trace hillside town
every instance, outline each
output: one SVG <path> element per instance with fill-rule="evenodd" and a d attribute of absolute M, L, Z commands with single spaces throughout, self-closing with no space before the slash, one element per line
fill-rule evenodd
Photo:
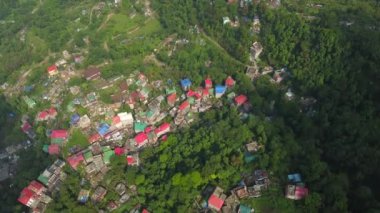
<path fill-rule="evenodd" d="M 22 116 L 20 130 L 30 139 L 20 144 L 10 146 L 0 153 L 0 159 L 8 159 L 5 163 L 1 163 L 0 181 L 12 177 L 17 170 L 17 151 L 30 148 L 36 138 L 36 132 L 39 125 L 43 125 L 47 128 L 45 134 L 50 142 L 44 144 L 41 151 L 50 156 L 54 156 L 56 160 L 27 185 L 20 193 L 18 201 L 35 213 L 43 212 L 59 193 L 61 186 L 68 177 L 67 169 L 81 177 L 81 187 L 77 197 L 77 202 L 83 205 L 90 201 L 95 206 L 103 201 L 108 193 L 116 191 L 117 197 L 112 200 L 107 200 L 107 208 L 98 208 L 99 212 L 113 212 L 139 193 L 136 184 L 129 184 L 127 180 L 120 180 L 115 187 L 110 188 L 102 184 L 105 176 L 112 169 L 111 165 L 116 156 L 124 158 L 125 164 L 129 167 L 142 167 L 144 162 L 140 159 L 140 153 L 147 147 L 156 148 L 167 141 L 170 135 L 188 127 L 208 110 L 220 108 L 227 104 L 238 111 L 241 120 L 247 119 L 252 112 L 253 107 L 248 98 L 249 94 L 241 94 L 234 87 L 239 83 L 231 76 L 227 76 L 222 82 L 213 80 L 213 76 L 203 76 L 202 84 L 196 85 L 189 76 L 183 76 L 179 82 L 168 79 L 152 80 L 142 71 L 137 70 L 126 76 L 120 75 L 105 79 L 102 68 L 106 63 L 99 65 L 92 65 L 82 70 L 76 69 L 76 65 L 82 64 L 85 56 L 82 52 L 74 53 L 64 50 L 55 62 L 46 68 L 43 94 L 37 96 L 30 95 L 36 85 L 25 85 L 21 90 L 15 89 L 10 95 L 21 93 L 22 100 L 32 113 Z M 194 198 L 194 209 L 200 212 L 247 213 L 255 211 L 253 206 L 244 203 L 245 198 L 258 198 L 267 192 L 271 185 L 271 173 L 263 169 L 257 169 L 241 176 L 241 180 L 232 188 L 224 190 L 221 186 L 208 186 L 201 192 L 202 196 Z M 264 50 L 264 46 L 255 38 L 247 49 L 249 53 L 249 62 L 244 73 L 253 82 L 262 76 L 269 75 L 271 84 L 278 85 L 292 76 L 286 67 L 276 70 L 271 65 L 261 66 L 260 56 Z M 309 192 L 299 173 L 288 174 L 288 184 L 284 187 L 285 197 L 291 200 L 301 200 L 308 196 Z M 240 148 L 244 153 L 244 163 L 251 163 L 256 160 L 258 152 L 264 149 L 264 145 L 253 139 Z M 262 31 L 260 17 L 256 15 L 251 22 L 250 34 L 257 35 Z M 223 27 L 240 28 L 238 16 L 232 18 L 226 16 L 222 18 Z M 311 113 L 315 99 L 301 97 L 300 102 L 305 112 Z M 292 88 L 283 87 L 287 89 L 284 96 L 290 102 L 296 98 Z M 253 1 L 240 1 L 227 1 L 228 4 L 238 3 L 242 9 Z M 137 206 L 130 212 L 148 212 L 147 207 Z M 190 43 L 188 39 L 177 39 L 174 45 Z M 268 1 L 271 6 L 276 7 L 280 6 L 280 1 Z M 86 143 L 79 142 L 78 135 L 86 137 Z M 144 15 L 152 16 L 148 5 Z M 100 10 L 106 5 L 98 4 L 96 10 Z M 73 79 L 77 81 L 74 85 L 70 85 Z M 198 25 L 194 26 L 199 35 Z M 115 1 L 116 6 L 122 1 Z"/>
<path fill-rule="evenodd" d="M 140 166 L 139 152 L 149 146 L 157 146 L 167 140 L 169 134 L 181 128 L 186 128 L 197 119 L 198 114 L 221 105 L 221 97 L 226 97 L 233 108 L 238 108 L 243 118 L 252 107 L 249 103 L 246 94 L 237 94 L 232 90 L 237 82 L 229 75 L 224 82 L 213 82 L 211 77 L 205 77 L 203 85 L 193 85 L 191 78 L 184 78 L 177 84 L 170 81 L 166 83 L 162 81 L 151 81 L 141 72 L 137 71 L 127 77 L 121 76 L 108 80 L 102 79 L 101 68 L 91 67 L 83 71 L 82 78 L 90 84 L 96 85 L 99 90 L 115 87 L 115 92 L 111 96 L 112 103 L 107 104 L 100 100 L 98 91 L 90 91 L 86 93 L 77 86 L 68 87 L 63 86 L 69 78 L 65 74 L 66 67 L 64 61 L 48 67 L 46 72 L 51 83 L 46 91 L 52 91 L 37 100 L 25 96 L 24 101 L 30 108 L 34 108 L 36 102 L 46 100 L 51 101 L 51 106 L 37 113 L 34 119 L 25 115 L 22 124 L 22 131 L 32 140 L 35 136 L 33 125 L 43 122 L 51 128 L 46 133 L 51 143 L 43 146 L 43 151 L 50 155 L 54 155 L 59 158 L 20 193 L 19 202 L 31 208 L 33 212 L 43 212 L 48 203 L 52 201 L 52 195 L 57 192 L 67 175 L 62 169 L 66 165 L 70 166 L 73 171 L 84 171 L 83 179 L 90 183 L 91 188 L 82 188 L 78 196 L 78 202 L 85 203 L 89 200 L 95 203 L 101 201 L 109 189 L 99 184 L 110 168 L 110 164 L 114 156 L 124 156 L 127 166 Z M 120 196 L 118 200 L 109 202 L 109 210 L 114 209 L 128 201 L 136 190 L 136 186 L 120 182 L 115 189 Z M 72 134 L 78 130 L 88 137 L 88 145 L 68 144 Z M 68 125 L 59 125 L 54 122 L 60 114 L 66 117 Z M 75 98 L 65 106 L 62 99 L 65 93 L 69 93 Z M 78 114 L 78 108 L 84 108 L 85 114 Z M 125 111 L 120 109 L 122 105 L 128 106 Z M 70 128 L 61 128 L 67 126 Z"/>
<path fill-rule="evenodd" d="M 84 187 L 80 189 L 77 202 L 84 204 L 90 201 L 95 204 L 101 202 L 109 190 L 116 191 L 119 196 L 118 200 L 109 201 L 107 211 L 112 211 L 124 204 L 137 193 L 137 186 L 121 181 L 113 190 L 101 185 L 102 180 L 110 169 L 110 165 L 114 156 L 123 156 L 127 165 L 131 167 L 138 167 L 141 163 L 139 154 L 145 147 L 155 147 L 167 140 L 170 133 L 190 126 L 192 122 L 196 121 L 199 113 L 203 113 L 212 108 L 222 107 L 223 96 L 231 106 L 238 109 L 241 119 L 246 119 L 253 108 L 245 94 L 236 94 L 234 87 L 237 82 L 229 75 L 224 82 L 214 82 L 211 76 L 205 76 L 202 85 L 194 85 L 190 78 L 184 77 L 177 84 L 170 79 L 152 81 L 142 72 L 136 71 L 128 76 L 121 75 L 110 79 L 103 79 L 101 67 L 91 66 L 79 73 L 73 68 L 73 63 L 80 63 L 79 56 L 71 55 L 68 51 L 64 51 L 61 59 L 46 69 L 47 81 L 45 85 L 48 92 L 37 98 L 24 95 L 23 100 L 30 109 L 34 109 L 38 103 L 48 106 L 36 114 L 34 118 L 29 115 L 23 116 L 21 129 L 32 141 L 36 135 L 34 127 L 40 123 L 48 126 L 47 136 L 50 140 L 50 144 L 44 144 L 42 151 L 49 155 L 57 156 L 57 160 L 28 185 L 20 194 L 18 201 L 29 208 L 35 213 L 44 211 L 54 195 L 59 192 L 61 185 L 67 176 L 63 169 L 66 165 L 83 176 L 81 180 L 90 183 L 90 187 Z M 266 191 L 270 185 L 269 172 L 262 170 L 256 170 L 251 174 L 245 175 L 237 186 L 228 192 L 217 186 L 206 188 L 201 199 L 196 201 L 196 206 L 200 211 L 209 210 L 216 212 L 253 212 L 254 208 L 239 203 L 242 199 L 260 197 L 262 193 Z M 263 75 L 274 73 L 271 82 L 278 84 L 289 75 L 285 68 L 274 72 L 273 67 L 266 67 L 260 70 L 256 64 L 263 49 L 260 43 L 254 42 L 251 48 L 250 60 L 255 65 L 247 67 L 246 74 L 252 81 Z M 302 199 L 308 194 L 308 190 L 301 181 L 299 174 L 289 175 L 289 184 L 286 188 L 286 198 L 296 200 Z M 246 143 L 244 159 L 248 164 L 256 159 L 255 153 L 264 147 L 255 141 Z M 87 137 L 87 144 L 78 144 L 69 142 L 78 131 Z M 83 81 L 82 85 L 66 86 L 70 79 L 80 77 Z M 252 30 L 257 33 L 261 30 L 259 17 L 255 17 Z M 106 99 L 101 95 L 102 91 L 111 89 L 112 93 Z M 293 99 L 294 94 L 289 90 L 285 95 L 289 100 Z M 83 84 L 91 85 L 98 90 L 84 89 Z M 58 117 L 66 125 L 60 125 L 55 122 Z M 11 173 L 2 174 L 1 178 L 7 178 Z M 235 20 L 230 26 L 238 27 Z M 25 144 L 24 146 L 19 145 L 17 149 L 29 146 Z M 230 23 L 228 18 L 223 22 Z M 7 164 L 7 171 L 11 170 Z M 66 95 L 72 98 L 67 100 Z"/>

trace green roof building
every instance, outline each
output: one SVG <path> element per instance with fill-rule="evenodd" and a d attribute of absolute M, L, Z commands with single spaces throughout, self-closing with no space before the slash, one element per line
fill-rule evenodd
<path fill-rule="evenodd" d="M 106 147 L 102 147 L 102 152 L 106 152 L 111 150 L 112 149 L 108 146 L 104 146 Z"/>
<path fill-rule="evenodd" d="M 142 122 L 135 122 L 134 125 L 134 129 L 136 133 L 143 132 L 147 126 L 148 125 Z"/>
<path fill-rule="evenodd" d="M 256 156 L 248 152 L 245 152 L 244 155 L 244 160 L 246 163 L 250 163 L 256 160 Z"/>
<path fill-rule="evenodd" d="M 44 145 L 43 147 L 43 151 L 47 153 L 48 153 L 48 151 L 49 145 Z"/>
<path fill-rule="evenodd" d="M 96 94 L 95 93 L 91 93 L 87 95 L 87 99 L 89 102 L 93 102 L 97 100 Z"/>
<path fill-rule="evenodd" d="M 25 101 L 29 108 L 34 108 L 36 104 L 36 102 L 32 99 L 27 96 L 23 96 L 23 100 Z"/>
<path fill-rule="evenodd" d="M 209 89 L 209 94 L 212 95 L 214 94 L 214 89 L 212 88 Z"/>
<path fill-rule="evenodd" d="M 241 213 L 251 213 L 252 211 L 252 209 L 251 208 L 244 205 L 240 205 L 239 210 L 238 212 Z"/>
<path fill-rule="evenodd" d="M 51 141 L 52 144 L 57 144 L 62 145 L 66 140 L 63 138 L 52 138 Z"/>
<path fill-rule="evenodd" d="M 165 90 L 167 95 L 174 93 L 176 93 L 176 89 L 174 87 L 172 88 L 166 88 L 166 90 Z"/>
<path fill-rule="evenodd" d="M 151 118 L 154 114 L 154 112 L 150 110 L 151 111 L 147 111 L 146 114 L 147 119 L 148 118 Z"/>
<path fill-rule="evenodd" d="M 141 89 L 143 90 L 139 91 L 141 92 L 139 93 L 145 97 L 148 97 L 150 92 L 150 89 L 147 87 L 145 87 Z"/>
<path fill-rule="evenodd" d="M 235 98 L 236 94 L 233 92 L 232 92 L 228 94 L 227 97 L 229 100 L 233 100 L 231 99 Z"/>
<path fill-rule="evenodd" d="M 47 185 L 49 180 L 48 177 L 47 177 L 42 174 L 36 179 L 45 185 L 46 186 Z"/>
<path fill-rule="evenodd" d="M 83 154 L 83 155 L 86 161 L 87 162 L 92 161 L 93 155 L 91 151 L 88 151 Z"/>
<path fill-rule="evenodd" d="M 195 103 L 195 98 L 193 97 L 189 97 L 188 100 L 191 106 L 192 105 Z"/>
<path fill-rule="evenodd" d="M 70 112 L 74 112 L 75 110 L 75 106 L 73 102 L 70 102 L 67 106 L 67 111 Z"/>
<path fill-rule="evenodd" d="M 112 156 L 114 155 L 114 152 L 112 150 L 108 150 L 104 152 L 103 155 L 103 160 L 105 164 L 109 164 Z"/>

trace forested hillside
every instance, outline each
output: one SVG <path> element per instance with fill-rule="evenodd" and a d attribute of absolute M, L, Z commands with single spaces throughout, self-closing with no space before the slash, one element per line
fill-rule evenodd
<path fill-rule="evenodd" d="M 209 35 L 213 37 L 232 55 L 243 62 L 248 60 L 241 49 L 247 48 L 252 41 L 247 38 L 249 24 L 241 24 L 239 29 L 225 28 L 222 23 L 222 17 L 228 15 L 233 17 L 238 14 L 251 19 L 256 15 L 262 17 L 262 30 L 259 38 L 263 42 L 265 58 L 262 62 L 279 68 L 285 66 L 292 72 L 292 79 L 288 84 L 295 89 L 297 94 L 305 96 L 311 95 L 318 100 L 314 116 L 310 117 L 300 113 L 291 105 L 277 101 L 274 114 L 287 128 L 286 133 L 294 135 L 294 145 L 275 144 L 278 146 L 284 146 L 281 150 L 283 157 L 289 161 L 278 159 L 274 153 L 269 153 L 269 158 L 277 167 L 271 169 L 278 174 L 282 171 L 300 169 L 311 186 L 312 191 L 318 193 L 314 198 L 320 197 L 318 209 L 323 212 L 341 212 L 350 211 L 359 212 L 376 211 L 379 207 L 379 189 L 376 182 L 380 175 L 375 165 L 379 164 L 380 150 L 377 142 L 379 135 L 379 87 L 376 81 L 379 77 L 380 57 L 378 50 L 380 46 L 379 13 L 380 9 L 378 1 L 353 2 L 349 1 L 342 3 L 327 1 L 319 1 L 323 6 L 320 10 L 310 9 L 310 3 L 318 4 L 319 2 L 307 2 L 299 4 L 292 1 L 284 1 L 283 7 L 271 10 L 263 4 L 246 8 L 239 8 L 237 4 L 226 6 L 221 0 L 212 3 L 187 1 L 181 4 L 175 1 L 158 1 L 157 6 L 162 17 L 162 23 L 173 31 L 185 31 L 188 24 L 197 24 Z M 257 110 L 267 114 L 256 98 L 251 100 Z M 267 102 L 274 98 L 274 93 L 265 93 L 261 100 Z M 260 79 L 256 84 L 256 92 L 260 94 Z M 315 16 L 312 22 L 304 16 Z M 348 26 L 344 21 L 350 21 L 355 24 Z"/>
<path fill-rule="evenodd" d="M 151 78 L 176 82 L 183 77 L 190 77 L 195 85 L 201 85 L 206 75 L 216 82 L 222 82 L 231 74 L 237 83 L 232 92 L 246 94 L 253 110 L 243 118 L 227 99 L 221 105 L 201 114 L 191 126 L 171 133 L 165 143 L 144 149 L 140 155 L 141 167 L 126 166 L 124 157 L 112 157 L 112 168 L 102 183 L 105 187 L 121 180 L 137 186 L 137 195 L 115 212 L 128 211 L 139 205 L 153 212 L 191 212 L 198 208 L 197 202 L 206 186 L 219 186 L 228 191 L 237 185 L 243 176 L 257 169 L 268 170 L 272 186 L 259 197 L 240 201 L 260 212 L 380 212 L 380 187 L 377 181 L 380 177 L 380 146 L 378 142 L 380 135 L 380 87 L 377 82 L 380 78 L 380 4 L 377 0 L 357 1 L 342 1 L 320 0 L 310 1 L 282 0 L 280 6 L 273 6 L 273 1 L 263 0 L 241 5 L 239 0 L 229 4 L 224 0 L 201 1 L 185 0 L 155 0 L 150 3 L 155 13 L 150 17 L 144 17 L 144 8 L 139 0 L 124 0 L 121 8 L 106 7 L 97 17 L 88 15 L 98 2 L 90 0 L 79 2 L 72 0 L 17 1 L 5 0 L 0 2 L 0 83 L 16 83 L 27 70 L 27 83 L 35 85 L 34 96 L 41 96 L 46 78 L 40 75 L 47 65 L 57 59 L 54 55 L 66 49 L 84 53 L 85 61 L 77 66 L 78 70 L 88 66 L 102 64 L 104 77 L 109 78 L 122 74 L 127 75 L 138 69 Z M 40 151 L 45 139 L 44 127 L 40 127 L 35 147 L 20 154 L 20 172 L 10 180 L 1 183 L 0 188 L 5 191 L 0 197 L 4 212 L 18 212 L 23 210 L 16 200 L 20 190 L 40 173 L 56 157 L 47 157 Z M 9 96 L 0 99 L 0 148 L 27 138 L 19 133 L 19 120 L 23 114 L 35 114 L 38 110 L 29 111 L 19 96 Z M 107 194 L 106 200 L 97 206 L 91 202 L 81 206 L 76 200 L 82 178 L 76 172 L 68 169 L 69 177 L 61 188 L 61 192 L 48 207 L 47 212 L 94 212 L 106 208 L 107 202 L 117 197 L 114 192 Z M 299 172 L 310 192 L 304 200 L 294 201 L 284 198 L 284 191 L 288 173 Z M 252 80 L 245 75 L 246 68 L 255 65 L 262 67 L 271 66 L 276 70 L 285 69 L 289 77 L 280 84 L 273 83 L 272 77 L 266 74 Z M 244 145 L 253 140 L 264 146 L 256 153 L 254 162 L 245 162 Z M 250 59 L 250 47 L 254 41 L 259 41 L 264 49 L 259 59 L 253 63 Z M 81 86 L 86 92 L 94 89 L 88 84 L 74 78 L 68 84 Z M 261 29 L 259 33 L 252 33 L 252 19 L 260 17 Z M 290 100 L 284 97 L 289 88 L 294 92 L 295 99 Z M 237 25 L 230 26 L 222 23 L 226 16 Z M 110 101 L 109 94 L 104 92 L 101 100 Z M 306 105 L 304 97 L 317 101 Z M 44 102 L 37 109 L 47 108 L 48 104 Z M 21 41 L 24 34 L 26 41 Z"/>

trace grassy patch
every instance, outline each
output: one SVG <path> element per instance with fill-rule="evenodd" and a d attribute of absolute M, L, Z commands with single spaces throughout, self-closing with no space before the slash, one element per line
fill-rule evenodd
<path fill-rule="evenodd" d="M 285 198 L 285 197 L 280 189 L 275 187 L 276 186 L 271 186 L 271 187 L 268 192 L 264 193 L 262 197 L 243 200 L 241 203 L 251 207 L 255 209 L 255 212 L 260 213 L 266 212 L 273 213 L 295 213 L 300 211 L 295 208 L 294 201 Z"/>
<path fill-rule="evenodd" d="M 133 36 L 139 36 L 149 34 L 156 33 L 162 30 L 163 30 L 160 23 L 157 19 L 152 18 L 150 19 L 149 19 L 145 22 L 144 23 L 138 30 L 134 31 L 130 31 L 129 36 L 135 37 Z"/>
<path fill-rule="evenodd" d="M 144 22 L 144 17 L 137 15 L 132 19 L 128 16 L 123 14 L 116 14 L 111 17 L 111 18 L 104 29 L 104 30 L 113 35 L 117 34 L 118 33 L 123 33 L 127 32 L 132 29 L 138 26 Z"/>
<path fill-rule="evenodd" d="M 84 148 L 88 146 L 89 145 L 88 142 L 87 136 L 86 136 L 79 130 L 75 129 L 71 134 L 70 138 L 66 146 L 64 147 L 63 152 L 65 156 L 67 156 L 69 155 L 69 151 L 71 147 L 78 146 L 82 148 Z"/>

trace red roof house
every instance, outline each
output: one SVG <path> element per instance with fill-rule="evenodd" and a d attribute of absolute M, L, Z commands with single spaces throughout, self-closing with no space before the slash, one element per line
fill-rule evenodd
<path fill-rule="evenodd" d="M 114 116 L 116 117 L 113 117 L 112 121 L 112 125 L 116 126 L 118 128 L 122 127 L 122 125 L 121 118 L 118 116 Z"/>
<path fill-rule="evenodd" d="M 141 132 L 142 133 L 137 134 L 134 139 L 135 141 L 135 143 L 137 147 L 141 147 L 145 145 L 148 141 L 148 137 L 145 133 Z"/>
<path fill-rule="evenodd" d="M 207 97 L 209 94 L 209 89 L 203 89 L 202 92 L 203 97 Z"/>
<path fill-rule="evenodd" d="M 138 163 L 137 159 L 135 159 L 132 155 L 128 155 L 127 157 L 127 161 L 128 165 L 132 166 L 133 165 L 137 165 Z"/>
<path fill-rule="evenodd" d="M 34 193 L 38 194 L 38 195 L 43 193 L 46 189 L 42 184 L 34 180 L 32 181 L 31 182 L 27 188 L 34 192 Z"/>
<path fill-rule="evenodd" d="M 53 130 L 51 134 L 51 138 L 54 139 L 67 139 L 68 137 L 68 131 L 66 130 Z"/>
<path fill-rule="evenodd" d="M 239 106 L 247 102 L 248 98 L 244 95 L 240 95 L 236 97 L 235 97 L 234 101 L 235 99 L 235 103 L 238 107 Z"/>
<path fill-rule="evenodd" d="M 202 95 L 200 93 L 196 92 L 194 95 L 195 99 L 197 99 L 197 100 L 202 98 Z"/>
<path fill-rule="evenodd" d="M 149 211 L 145 209 L 144 210 L 143 208 L 142 213 L 149 213 Z"/>
<path fill-rule="evenodd" d="M 176 93 L 174 93 L 170 94 L 167 98 L 167 101 L 169 105 L 173 106 L 175 103 L 177 98 Z"/>
<path fill-rule="evenodd" d="M 116 147 L 114 151 L 115 153 L 115 155 L 119 156 L 124 154 L 125 153 L 125 149 L 121 147 Z"/>
<path fill-rule="evenodd" d="M 58 69 L 56 65 L 52 65 L 47 68 L 47 71 L 50 77 L 51 76 L 58 74 Z"/>
<path fill-rule="evenodd" d="M 23 129 L 21 130 L 25 133 L 29 133 L 27 132 L 33 127 L 28 123 L 30 122 L 24 122 L 21 128 Z"/>
<path fill-rule="evenodd" d="M 163 123 L 163 124 L 159 126 L 159 127 L 155 129 L 155 134 L 156 132 L 157 137 L 159 137 L 164 134 L 170 131 L 170 124 L 168 123 Z"/>
<path fill-rule="evenodd" d="M 193 90 L 189 89 L 187 93 L 188 98 L 189 97 L 193 97 L 195 94 L 195 92 Z"/>
<path fill-rule="evenodd" d="M 185 111 L 184 110 L 189 108 L 190 104 L 189 105 L 189 101 L 185 100 L 187 101 L 185 101 L 179 106 L 179 110 L 181 111 Z"/>
<path fill-rule="evenodd" d="M 49 119 L 53 119 L 57 116 L 57 112 L 55 108 L 51 107 L 53 108 L 51 108 L 47 110 L 45 110 L 41 112 L 37 115 L 37 121 L 45 121 Z"/>
<path fill-rule="evenodd" d="M 235 84 L 235 80 L 230 76 L 229 75 L 225 81 L 225 85 L 228 87 L 233 87 Z"/>
<path fill-rule="evenodd" d="M 57 115 L 57 110 L 53 107 L 51 107 L 51 108 L 47 110 L 49 114 L 50 118 L 55 118 Z"/>
<path fill-rule="evenodd" d="M 74 170 L 76 170 L 79 165 L 83 160 L 84 162 L 84 158 L 82 154 L 83 153 L 80 153 L 73 155 L 67 158 L 67 161 Z"/>
<path fill-rule="evenodd" d="M 89 139 L 89 143 L 91 144 L 96 142 L 100 140 L 101 138 L 101 137 L 98 133 L 94 133 L 96 134 L 91 135 Z"/>
<path fill-rule="evenodd" d="M 286 198 L 296 200 L 300 200 L 308 196 L 308 192 L 309 192 L 307 188 L 305 187 L 293 185 L 288 185 L 286 189 Z"/>
<path fill-rule="evenodd" d="M 44 121 L 49 119 L 49 113 L 47 111 L 44 111 L 40 112 L 37 116 L 37 120 L 40 121 Z"/>
<path fill-rule="evenodd" d="M 296 198 L 302 199 L 306 197 L 308 194 L 308 189 L 304 187 L 296 187 L 296 189 L 295 194 Z"/>
<path fill-rule="evenodd" d="M 149 127 L 146 127 L 144 131 L 147 135 L 149 133 L 153 130 L 152 126 L 147 126 Z"/>
<path fill-rule="evenodd" d="M 48 148 L 48 153 L 51 155 L 58 155 L 60 151 L 60 148 L 58 144 L 51 144 Z"/>
<path fill-rule="evenodd" d="M 212 80 L 210 78 L 206 78 L 208 79 L 205 79 L 205 88 L 208 89 L 212 88 Z"/>
<path fill-rule="evenodd" d="M 168 137 L 169 136 L 165 135 L 163 136 L 162 136 L 160 140 L 163 142 L 167 141 Z"/>
<path fill-rule="evenodd" d="M 209 208 L 213 209 L 219 212 L 221 209 L 224 203 L 224 200 L 217 196 L 213 194 L 209 197 L 208 204 Z"/>
<path fill-rule="evenodd" d="M 19 202 L 26 206 L 31 207 L 35 207 L 37 205 L 38 201 L 36 200 L 38 196 L 37 194 L 28 188 L 24 188 L 21 193 L 18 199 Z"/>

